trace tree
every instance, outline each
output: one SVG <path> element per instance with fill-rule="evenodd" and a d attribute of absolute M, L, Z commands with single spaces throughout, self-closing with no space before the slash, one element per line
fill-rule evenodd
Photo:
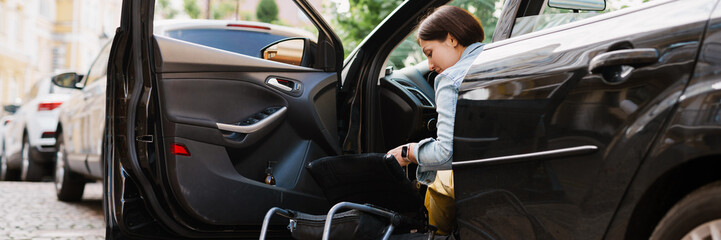
<path fill-rule="evenodd" d="M 348 12 L 339 13 L 337 9 L 340 4 L 336 2 L 331 8 L 333 18 L 331 24 L 343 43 L 346 56 L 386 17 L 403 1 L 401 0 L 349 0 L 350 7 Z M 458 6 L 467 10 L 481 21 L 484 28 L 485 38 L 485 42 L 490 42 L 498 19 L 492 15 L 496 10 L 496 3 L 502 0 L 453 0 L 450 5 Z"/>
<path fill-rule="evenodd" d="M 197 4 L 196 0 L 184 0 L 184 9 L 185 11 L 191 18 L 196 19 L 200 17 L 201 11 L 200 7 Z"/>
<path fill-rule="evenodd" d="M 335 15 L 330 23 L 334 25 L 334 29 L 343 42 L 346 57 L 376 26 L 402 2 L 402 0 L 349 0 L 349 11 L 341 13 L 337 12 L 338 3 L 332 6 L 332 11 Z"/>
<path fill-rule="evenodd" d="M 236 5 L 237 4 L 232 1 L 223 0 L 221 1 L 215 1 L 211 8 L 211 15 L 213 19 L 227 19 L 235 14 L 236 9 Z"/>
<path fill-rule="evenodd" d="M 178 11 L 170 6 L 170 0 L 158 0 L 156 5 L 159 5 L 160 13 L 163 18 L 170 19 L 174 18 L 177 15 Z"/>
<path fill-rule="evenodd" d="M 493 16 L 493 14 L 496 10 L 496 2 L 499 2 L 499 0 L 453 0 L 449 5 L 457 6 L 467 10 L 477 18 L 479 19 L 483 27 L 484 32 L 485 36 L 484 42 L 491 42 L 492 38 L 498 19 L 497 17 Z M 500 4 L 499 7 L 503 7 Z"/>
<path fill-rule="evenodd" d="M 256 16 L 258 20 L 262 22 L 273 23 L 273 22 L 278 20 L 278 7 L 275 1 L 276 0 L 261 0 L 258 5 L 256 12 Z"/>

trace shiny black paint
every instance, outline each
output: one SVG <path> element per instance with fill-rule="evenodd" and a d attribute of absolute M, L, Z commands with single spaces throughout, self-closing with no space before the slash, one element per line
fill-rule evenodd
<path fill-rule="evenodd" d="M 459 227 L 463 239 L 499 238 L 504 239 L 602 239 L 627 189 L 657 136 L 664 128 L 693 72 L 695 61 L 709 14 L 716 1 L 669 1 L 647 3 L 643 9 L 620 11 L 560 27 L 488 45 L 475 62 L 461 87 L 456 114 L 456 137 L 454 141 L 454 162 L 458 162 L 582 146 L 597 146 L 598 151 L 562 157 L 535 158 L 524 161 L 496 161 L 491 164 L 464 166 L 454 166 Z M 598 75 L 588 72 L 589 61 L 600 54 L 631 48 L 653 48 L 659 52 L 658 61 L 648 66 L 637 66 L 626 81 L 615 82 L 608 78 L 624 70 L 620 66 L 603 69 Z"/>
<path fill-rule="evenodd" d="M 653 230 L 654 226 L 673 205 L 687 194 L 704 185 L 721 179 L 717 171 L 721 166 L 719 159 L 721 152 L 721 114 L 720 110 L 721 102 L 721 71 L 721 23 L 721 9 L 717 4 L 711 16 L 691 80 L 681 96 L 677 108 L 661 135 L 656 140 L 648 158 L 640 168 L 636 177 L 628 191 L 607 234 L 607 239 L 617 239 L 621 238 L 636 239 L 649 235 Z"/>

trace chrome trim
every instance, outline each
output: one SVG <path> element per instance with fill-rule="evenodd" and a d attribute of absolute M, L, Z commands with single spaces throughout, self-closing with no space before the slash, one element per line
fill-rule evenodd
<path fill-rule="evenodd" d="M 293 219 L 295 214 L 289 210 L 283 209 L 277 207 L 273 207 L 265 215 L 261 230 L 261 234 L 260 235 L 259 240 L 265 240 L 270 220 L 273 215 L 276 214 L 289 218 Z"/>
<path fill-rule="evenodd" d="M 640 48 L 636 49 L 629 49 L 617 50 L 600 54 L 596 56 L 590 61 L 588 69 L 589 73 L 597 73 L 598 70 L 603 67 L 626 65 L 630 65 L 634 66 L 640 64 L 651 64 L 659 61 L 659 55 L 658 50 L 651 48 Z"/>
<path fill-rule="evenodd" d="M 589 153 L 596 151 L 598 148 L 597 146 L 589 145 L 567 148 L 545 151 L 530 153 L 497 157 L 474 160 L 465 161 L 461 162 L 453 162 L 451 166 L 464 166 L 471 165 L 488 163 L 500 161 L 508 161 L 524 159 L 528 158 L 551 157 L 555 157 L 571 155 L 577 155 Z"/>
<path fill-rule="evenodd" d="M 455 136 L 454 139 L 454 141 L 465 142 L 475 142 L 473 143 L 480 142 L 491 142 L 499 140 L 499 138 L 497 137 L 481 138 L 477 138 L 461 137 Z"/>
<path fill-rule="evenodd" d="M 295 89 L 285 85 L 284 85 L 278 82 L 278 79 L 274 77 L 272 77 L 268 79 L 267 83 L 270 85 L 280 89 L 281 90 L 289 92 Z M 295 85 L 297 84 L 293 83 L 295 87 Z"/>
<path fill-rule="evenodd" d="M 251 125 L 243 126 L 238 125 L 234 124 L 216 123 L 218 129 L 228 131 L 242 133 L 247 134 L 252 133 L 261 129 L 269 125 L 283 116 L 287 110 L 287 107 L 282 107 L 281 109 L 256 123 Z"/>
<path fill-rule="evenodd" d="M 395 212 L 389 211 L 384 210 L 367 205 L 363 205 L 349 202 L 341 202 L 336 204 L 331 208 L 326 216 L 326 219 L 324 224 L 322 240 L 329 240 L 329 236 L 330 236 L 333 217 L 336 213 L 342 209 L 353 209 L 361 211 L 366 212 L 392 220 L 398 217 Z M 394 222 L 390 220 L 390 223 L 384 232 L 383 240 L 387 240 L 390 236 L 394 229 Z"/>

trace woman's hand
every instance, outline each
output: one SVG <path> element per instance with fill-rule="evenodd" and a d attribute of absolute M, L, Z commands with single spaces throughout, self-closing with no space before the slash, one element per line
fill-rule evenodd
<path fill-rule="evenodd" d="M 411 158 L 412 148 L 413 144 L 405 144 L 390 150 L 387 154 L 393 155 L 401 167 L 402 167 L 406 166 L 412 162 L 414 162 L 413 159 L 415 158 Z M 402 151 L 403 147 L 408 147 L 407 152 L 407 157 L 405 160 L 402 156 Z"/>

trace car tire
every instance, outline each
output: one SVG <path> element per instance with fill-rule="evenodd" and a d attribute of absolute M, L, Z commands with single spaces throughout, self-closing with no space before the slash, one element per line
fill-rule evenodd
<path fill-rule="evenodd" d="M 67 160 L 64 142 L 63 143 L 62 133 L 58 133 L 56 144 L 56 159 L 54 179 L 54 183 L 58 200 L 66 202 L 72 202 L 81 200 L 85 188 L 86 180 L 82 175 L 72 172 L 72 171 L 67 164 Z"/>
<path fill-rule="evenodd" d="M 4 181 L 6 180 L 7 172 L 8 167 L 6 161 L 7 161 L 4 156 L 4 154 L 0 154 L 0 181 Z"/>
<path fill-rule="evenodd" d="M 31 149 L 28 138 L 27 136 L 23 136 L 23 143 L 21 153 L 22 166 L 21 169 L 21 181 L 40 181 L 44 174 L 45 170 L 41 164 L 36 161 L 33 157 L 31 153 Z"/>
<path fill-rule="evenodd" d="M 679 239 L 691 239 L 692 234 L 701 237 L 692 239 L 709 239 L 714 234 L 721 234 L 721 203 L 721 180 L 705 186 L 694 191 L 675 204 L 655 228 L 650 238 L 652 240 Z"/>
<path fill-rule="evenodd" d="M 18 180 L 20 175 L 20 174 L 19 170 L 15 169 L 11 169 L 9 168 L 7 155 L 4 150 L 5 150 L 5 146 L 3 141 L 2 150 L 2 154 L 0 154 L 0 181 L 9 181 Z"/>

